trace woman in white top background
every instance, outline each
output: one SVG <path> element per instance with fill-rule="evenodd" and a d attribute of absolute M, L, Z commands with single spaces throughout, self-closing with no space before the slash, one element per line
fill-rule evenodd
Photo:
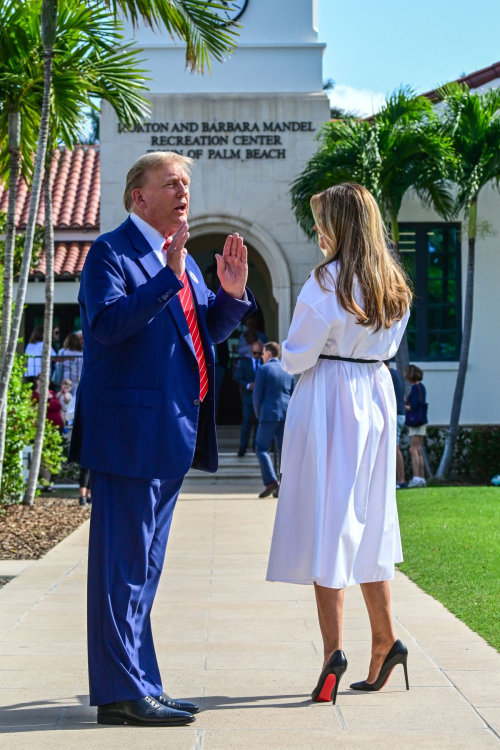
<path fill-rule="evenodd" d="M 314 585 L 324 646 L 324 665 L 312 700 L 336 700 L 339 681 L 348 666 L 342 647 L 342 618 L 344 587 L 360 583 L 372 627 L 372 655 L 367 680 L 350 686 L 355 689 L 380 690 L 395 664 L 403 663 L 406 672 L 407 647 L 395 638 L 390 610 L 389 579 L 394 578 L 394 563 L 402 561 L 402 554 L 395 493 L 397 408 L 389 369 L 382 362 L 395 356 L 406 326 L 412 296 L 404 273 L 394 256 L 376 202 L 370 192 L 359 185 L 345 183 L 314 196 L 310 201 L 320 245 L 325 257 L 306 282 L 298 299 L 287 340 L 283 344 L 282 364 L 287 373 L 303 373 L 291 399 L 286 420 L 281 469 L 282 479 L 267 576 L 268 580 Z"/>
<path fill-rule="evenodd" d="M 36 377 L 40 374 L 42 367 L 43 341 L 44 329 L 42 325 L 37 325 L 33 330 L 25 350 L 25 354 L 27 355 L 27 361 L 26 380 L 35 383 Z M 51 356 L 55 356 L 56 353 L 51 346 Z"/>

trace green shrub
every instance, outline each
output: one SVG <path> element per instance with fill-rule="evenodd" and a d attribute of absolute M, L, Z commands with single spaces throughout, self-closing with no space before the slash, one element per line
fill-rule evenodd
<path fill-rule="evenodd" d="M 455 480 L 481 484 L 489 483 L 493 476 L 500 473 L 500 426 L 485 425 L 481 426 L 459 428 L 451 475 Z M 443 453 L 446 438 L 447 428 L 441 427 L 428 427 L 425 443 L 425 450 L 433 476 L 436 473 Z M 408 429 L 404 428 L 401 440 L 401 447 L 405 461 L 405 466 L 407 479 L 411 478 L 411 460 L 409 454 L 409 442 Z"/>
<path fill-rule="evenodd" d="M 25 484 L 23 480 L 23 468 L 21 452 L 24 446 L 33 444 L 36 432 L 37 412 L 37 403 L 31 398 L 32 386 L 23 382 L 23 378 L 26 365 L 25 357 L 16 355 L 8 392 L 6 439 L 0 494 L 0 502 L 14 502 L 22 500 L 24 494 Z M 62 461 L 62 438 L 56 427 L 48 421 L 46 424 L 42 454 L 42 465 L 55 474 L 59 472 Z"/>

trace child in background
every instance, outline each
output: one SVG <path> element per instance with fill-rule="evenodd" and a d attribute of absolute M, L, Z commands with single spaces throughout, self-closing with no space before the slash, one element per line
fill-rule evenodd
<path fill-rule="evenodd" d="M 423 451 L 422 453 L 423 443 L 427 428 L 427 416 L 426 389 L 422 382 L 424 374 L 422 370 L 415 365 L 410 365 L 404 369 L 404 377 L 411 385 L 410 392 L 406 400 L 407 421 L 406 422 L 409 427 L 410 443 L 410 452 L 412 464 L 413 477 L 408 484 L 408 488 L 415 488 L 426 487 Z"/>
<path fill-rule="evenodd" d="M 72 387 L 72 383 L 71 379 L 67 378 L 62 381 L 61 386 L 61 390 L 57 394 L 57 398 L 61 404 L 61 408 L 65 423 L 67 423 L 66 414 L 74 398 L 71 392 Z"/>

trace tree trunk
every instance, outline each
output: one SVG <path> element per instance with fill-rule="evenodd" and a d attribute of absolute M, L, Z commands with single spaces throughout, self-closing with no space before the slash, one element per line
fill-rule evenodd
<path fill-rule="evenodd" d="M 15 237 L 16 221 L 17 186 L 20 162 L 20 113 L 15 111 L 10 111 L 8 117 L 9 182 L 9 194 L 6 229 L 4 263 L 2 313 L 0 356 L 0 373 L 5 361 L 8 341 L 11 326 L 12 312 Z M 0 485 L 1 487 L 3 462 L 5 451 L 7 408 L 7 395 L 6 393 L 5 406 L 0 416 Z"/>
<path fill-rule="evenodd" d="M 440 480 L 447 480 L 451 470 L 458 432 L 460 416 L 462 406 L 466 376 L 468 365 L 473 316 L 475 261 L 475 248 L 477 229 L 477 206 L 478 196 L 474 196 L 469 208 L 468 250 L 466 288 L 464 310 L 463 330 L 458 373 L 453 399 L 449 429 L 439 467 L 435 477 Z"/>
<path fill-rule="evenodd" d="M 42 39 L 44 46 L 44 85 L 41 118 L 30 201 L 28 220 L 26 230 L 23 254 L 13 319 L 5 357 L 0 377 L 0 416 L 5 409 L 7 393 L 15 355 L 21 324 L 31 263 L 36 220 L 40 198 L 42 179 L 44 169 L 50 118 L 50 100 L 53 60 L 53 46 L 55 38 L 55 21 L 57 13 L 57 0 L 42 0 Z"/>
<path fill-rule="evenodd" d="M 40 468 L 46 421 L 47 404 L 51 367 L 51 351 L 53 320 L 54 286 L 54 239 L 52 209 L 52 196 L 50 176 L 52 152 L 49 152 L 46 163 L 44 192 L 45 202 L 45 234 L 44 238 L 46 265 L 44 326 L 41 379 L 36 432 L 29 476 L 23 504 L 32 506 L 35 496 Z"/>

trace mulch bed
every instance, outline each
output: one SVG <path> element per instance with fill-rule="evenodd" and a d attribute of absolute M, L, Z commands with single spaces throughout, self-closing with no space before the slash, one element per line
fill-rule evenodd
<path fill-rule="evenodd" d="M 30 507 L 17 504 L 8 504 L 0 505 L 0 560 L 31 559 L 38 559 L 83 523 L 90 516 L 91 506 L 78 506 L 78 499 L 42 496 L 35 499 L 34 505 Z"/>

